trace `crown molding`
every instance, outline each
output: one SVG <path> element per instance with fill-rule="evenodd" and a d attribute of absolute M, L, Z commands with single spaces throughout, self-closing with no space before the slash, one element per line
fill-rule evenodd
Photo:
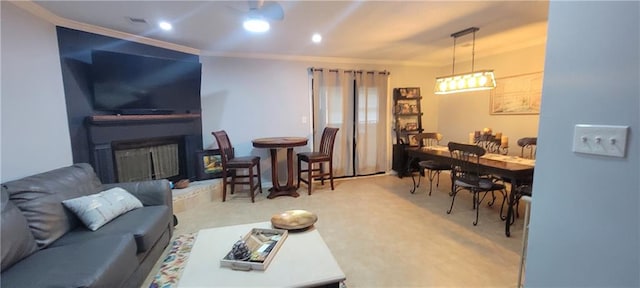
<path fill-rule="evenodd" d="M 436 63 L 412 61 L 385 60 L 377 59 L 353 58 L 329 57 L 320 57 L 300 55 L 287 55 L 277 54 L 255 53 L 225 52 L 201 50 L 201 56 L 223 57 L 232 58 L 257 59 L 268 60 L 277 60 L 290 61 L 309 62 L 347 64 L 362 64 L 385 65 L 408 66 L 414 66 L 435 67 L 440 66 Z"/>
<path fill-rule="evenodd" d="M 51 12 L 39 5 L 29 0 L 27 1 L 10 1 L 11 3 L 24 10 L 46 21 L 58 26 L 74 29 L 97 34 L 112 37 L 149 45 L 190 54 L 200 55 L 201 51 L 198 49 L 145 37 L 127 33 L 115 30 L 97 26 L 70 20 L 59 16 Z"/>

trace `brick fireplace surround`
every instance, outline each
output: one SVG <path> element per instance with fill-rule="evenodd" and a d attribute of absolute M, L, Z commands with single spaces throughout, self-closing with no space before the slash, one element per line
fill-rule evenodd
<path fill-rule="evenodd" d="M 197 174 L 197 162 L 195 156 L 197 151 L 202 149 L 202 138 L 200 114 L 171 114 L 167 115 L 96 115 L 87 117 L 87 122 L 90 150 L 90 158 L 98 176 L 103 183 L 117 183 L 117 177 L 114 158 L 114 147 L 119 143 L 127 143 L 151 141 L 164 138 L 171 138 L 178 139 L 179 148 L 180 178 L 195 179 Z"/>

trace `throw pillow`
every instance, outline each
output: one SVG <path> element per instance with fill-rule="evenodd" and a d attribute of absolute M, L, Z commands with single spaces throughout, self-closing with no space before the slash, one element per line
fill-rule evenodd
<path fill-rule="evenodd" d="M 119 187 L 115 187 L 105 191 L 95 194 L 66 200 L 62 201 L 63 205 L 72 211 L 90 230 L 95 231 L 113 219 L 129 211 L 143 206 L 141 202 L 134 196 L 124 189 Z"/>

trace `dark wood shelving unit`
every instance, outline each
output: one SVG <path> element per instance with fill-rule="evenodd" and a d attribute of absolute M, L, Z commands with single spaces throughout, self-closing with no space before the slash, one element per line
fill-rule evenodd
<path fill-rule="evenodd" d="M 420 87 L 408 87 L 404 88 L 393 88 L 394 118 L 394 129 L 396 142 L 393 146 L 393 154 L 392 169 L 396 171 L 400 178 L 408 174 L 408 168 L 406 148 L 412 146 L 416 146 L 419 144 L 414 141 L 412 137 L 423 132 L 422 123 L 422 116 Z"/>

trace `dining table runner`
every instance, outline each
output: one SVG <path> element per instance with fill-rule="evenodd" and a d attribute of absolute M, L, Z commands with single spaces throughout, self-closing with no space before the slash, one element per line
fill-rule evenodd
<path fill-rule="evenodd" d="M 516 156 L 491 153 L 488 153 L 480 157 L 491 160 L 502 161 L 510 163 L 514 163 L 524 165 L 531 166 L 535 166 L 535 159 L 529 159 Z M 448 146 L 429 146 L 424 148 L 439 151 L 449 151 Z"/>

